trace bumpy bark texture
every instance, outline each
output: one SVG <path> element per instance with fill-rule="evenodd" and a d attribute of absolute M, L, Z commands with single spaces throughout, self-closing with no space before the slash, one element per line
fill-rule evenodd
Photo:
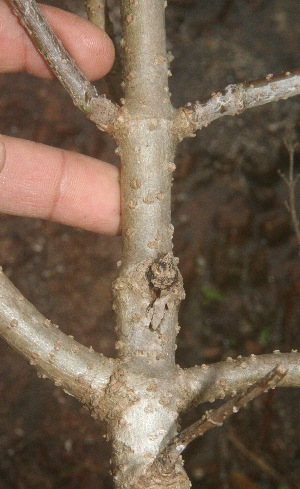
<path fill-rule="evenodd" d="M 0 333 L 10 345 L 26 357 L 42 375 L 49 377 L 88 406 L 95 418 L 106 421 L 113 448 L 113 471 L 116 489 L 187 489 L 191 486 L 184 470 L 180 454 L 172 459 L 166 446 L 181 452 L 183 447 L 174 445 L 178 431 L 178 416 L 185 409 L 200 402 L 238 395 L 279 365 L 284 373 L 276 379 L 283 386 L 300 386 L 300 355 L 296 352 L 233 360 L 210 366 L 204 365 L 183 371 L 175 363 L 176 336 L 178 332 L 178 309 L 184 294 L 178 263 L 172 252 L 171 189 L 175 150 L 179 140 L 224 115 L 233 115 L 251 107 L 297 94 L 300 90 L 299 73 L 287 74 L 280 78 L 241 86 L 230 86 L 222 93 L 213 94 L 207 102 L 175 110 L 171 105 L 168 84 L 169 71 L 164 22 L 164 2 L 160 0 L 121 0 L 123 30 L 124 86 L 123 108 L 100 96 L 78 70 L 53 33 L 33 0 L 9 0 L 34 41 L 74 100 L 101 129 L 111 133 L 117 142 L 121 163 L 123 253 L 119 277 L 114 284 L 114 307 L 117 318 L 117 360 L 111 360 L 83 347 L 59 331 L 37 312 L 0 273 Z M 103 2 L 92 1 L 88 4 L 91 15 L 104 6 Z"/>

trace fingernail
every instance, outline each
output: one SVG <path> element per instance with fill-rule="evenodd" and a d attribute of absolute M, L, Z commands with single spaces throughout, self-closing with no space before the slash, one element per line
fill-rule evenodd
<path fill-rule="evenodd" d="M 6 157 L 6 153 L 4 141 L 0 139 L 0 173 L 3 169 L 5 164 Z"/>

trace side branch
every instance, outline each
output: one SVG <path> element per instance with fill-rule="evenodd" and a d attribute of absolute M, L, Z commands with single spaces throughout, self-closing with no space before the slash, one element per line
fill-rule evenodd
<path fill-rule="evenodd" d="M 266 375 L 279 364 L 288 371 L 286 376 L 277 384 L 282 387 L 300 387 L 300 353 L 293 351 L 290 353 L 280 353 L 279 351 L 271 354 L 259 355 L 260 356 L 251 355 L 247 358 L 241 357 L 235 360 L 229 357 L 226 361 L 219 362 L 215 364 L 196 366 L 183 371 L 182 385 L 185 392 L 183 393 L 184 401 L 184 407 L 187 408 L 193 401 L 193 405 L 203 403 L 208 401 L 212 402 L 217 399 L 222 399 L 226 396 L 235 396 L 244 391 L 250 385 L 258 381 Z"/>
<path fill-rule="evenodd" d="M 116 41 L 116 35 L 115 37 L 114 27 L 109 15 L 109 8 L 106 0 L 86 0 L 85 4 L 86 6 L 86 10 L 89 21 L 95 24 L 99 28 L 107 33 L 113 42 L 115 49 L 115 60 L 112 68 L 105 78 L 109 88 L 110 95 L 113 101 L 119 104 L 122 97 L 123 97 L 122 80 L 122 63 L 120 58 L 119 45 Z"/>
<path fill-rule="evenodd" d="M 257 382 L 250 386 L 242 393 L 227 401 L 217 408 L 206 412 L 201 419 L 197 421 L 181 432 L 172 439 L 160 454 L 155 463 L 160 463 L 166 470 L 166 466 L 174 466 L 179 456 L 192 441 L 201 436 L 208 431 L 214 428 L 222 426 L 226 418 L 237 412 L 251 401 L 270 389 L 275 388 L 278 383 L 286 376 L 287 372 L 283 367 L 279 365 Z"/>
<path fill-rule="evenodd" d="M 87 115 L 102 130 L 106 130 L 115 119 L 119 108 L 104 96 L 99 96 L 96 89 L 89 81 L 81 71 L 64 47 L 51 28 L 47 20 L 34 0 L 8 0 L 14 11 L 29 35 L 33 43 L 45 59 L 61 83 L 70 95 L 75 105 Z"/>
<path fill-rule="evenodd" d="M 14 349 L 20 353 L 35 367 L 42 378 L 48 378 L 85 404 L 89 404 L 93 393 L 101 397 L 108 382 L 114 366 L 113 361 L 83 346 L 71 337 L 66 335 L 36 310 L 33 305 L 28 302 L 0 270 L 0 336 Z"/>
<path fill-rule="evenodd" d="M 300 94 L 300 69 L 291 73 L 287 72 L 280 76 L 267 75 L 265 80 L 254 81 L 245 83 L 228 85 L 222 92 L 213 93 L 210 98 L 202 103 L 197 102 L 193 105 L 189 104 L 178 110 L 178 114 L 179 118 L 178 123 L 182 131 L 183 137 L 191 136 L 195 131 L 207 126 L 215 120 L 225 116 L 232 116 L 237 115 L 247 109 L 288 98 Z"/>
<path fill-rule="evenodd" d="M 86 9 L 89 20 L 99 27 L 101 30 L 105 31 L 106 29 L 105 23 L 106 25 L 105 18 L 106 0 L 86 0 L 85 5 L 86 3 Z"/>

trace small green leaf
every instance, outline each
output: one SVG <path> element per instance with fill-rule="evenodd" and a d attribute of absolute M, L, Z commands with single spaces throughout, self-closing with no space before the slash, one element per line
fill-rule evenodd
<path fill-rule="evenodd" d="M 270 341 L 271 329 L 269 325 L 263 328 L 260 333 L 258 339 L 259 344 L 263 347 L 267 347 Z"/>
<path fill-rule="evenodd" d="M 224 299 L 221 293 L 215 289 L 209 286 L 203 286 L 201 290 L 202 295 L 204 300 L 205 300 L 210 303 L 213 302 L 219 302 L 223 300 Z"/>

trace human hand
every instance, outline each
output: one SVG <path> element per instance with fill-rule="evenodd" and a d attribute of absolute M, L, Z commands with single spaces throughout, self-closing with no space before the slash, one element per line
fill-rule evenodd
<path fill-rule="evenodd" d="M 82 155 L 23 140 L 0 135 L 0 212 L 15 215 L 20 215 L 47 219 L 93 231 L 108 234 L 117 234 L 120 224 L 120 196 L 118 170 L 110 164 Z M 105 75 L 111 68 L 114 58 L 114 48 L 108 36 L 89 22 L 75 15 L 56 8 L 44 6 L 43 12 L 68 51 L 88 78 L 95 79 Z M 43 78 L 54 78 L 53 74 L 5 2 L 0 0 L 0 73 L 24 71 Z"/>

